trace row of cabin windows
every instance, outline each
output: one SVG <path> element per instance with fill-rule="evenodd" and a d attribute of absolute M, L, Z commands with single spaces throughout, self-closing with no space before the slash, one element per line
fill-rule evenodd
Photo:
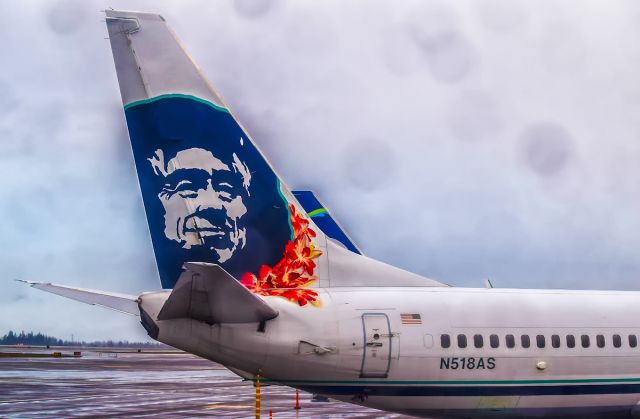
<path fill-rule="evenodd" d="M 480 334 L 475 334 L 472 338 L 474 348 L 484 348 L 484 336 Z M 511 334 L 507 334 L 504 338 L 504 343 L 507 348 L 514 348 L 516 345 L 516 337 Z M 467 335 L 463 334 L 459 334 L 456 338 L 458 348 L 465 348 L 468 346 Z M 489 336 L 489 346 L 497 349 L 500 345 L 500 337 L 494 333 Z M 441 348 L 449 348 L 451 345 L 451 337 L 447 333 L 440 336 Z M 531 348 L 531 339 L 529 335 L 520 335 L 520 346 L 523 348 Z M 553 334 L 550 339 L 551 347 L 556 348 L 560 348 L 561 344 L 561 335 Z M 584 334 L 579 337 L 581 348 L 589 348 L 591 344 L 589 335 Z M 535 335 L 535 343 L 538 348 L 545 348 L 546 344 L 546 339 L 545 335 Z M 566 335 L 565 339 L 567 348 L 572 348 L 576 347 L 576 338 L 572 335 Z M 622 345 L 622 337 L 615 333 L 612 337 L 612 346 L 619 349 Z M 598 348 L 604 348 L 606 344 L 604 335 L 596 335 L 596 344 Z M 628 343 L 631 348 L 635 348 L 638 344 L 637 335 L 628 335 Z"/>

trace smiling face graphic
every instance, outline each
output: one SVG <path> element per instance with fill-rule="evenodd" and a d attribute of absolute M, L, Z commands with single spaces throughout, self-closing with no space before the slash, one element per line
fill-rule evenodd
<path fill-rule="evenodd" d="M 231 162 L 225 163 L 210 152 L 201 148 L 191 148 L 180 151 L 165 163 L 163 150 L 156 150 L 155 155 L 148 159 L 152 166 L 156 175 L 164 177 L 164 184 L 158 196 L 164 208 L 165 227 L 164 232 L 166 237 L 181 244 L 184 249 L 202 246 L 212 250 L 217 256 L 216 262 L 222 263 L 230 259 L 238 248 L 243 248 L 246 243 L 246 228 L 241 220 L 248 210 L 243 199 L 248 199 L 251 175 L 247 166 L 234 153 Z"/>

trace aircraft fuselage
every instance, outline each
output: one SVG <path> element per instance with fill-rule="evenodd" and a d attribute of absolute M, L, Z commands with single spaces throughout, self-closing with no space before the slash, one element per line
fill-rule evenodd
<path fill-rule="evenodd" d="M 637 303 L 640 293 L 631 292 L 442 288 L 429 287 L 373 288 L 322 288 L 323 310 L 295 306 L 282 299 L 267 296 L 266 301 L 279 311 L 279 316 L 262 324 L 209 324 L 187 319 L 158 321 L 158 340 L 228 366 L 249 378 L 258 372 L 266 380 L 370 407 L 416 415 L 478 417 L 549 415 L 581 417 L 618 414 L 628 418 L 640 398 L 640 349 L 638 345 L 640 308 Z M 153 293 L 142 296 L 142 308 L 154 317 L 169 293 Z"/>

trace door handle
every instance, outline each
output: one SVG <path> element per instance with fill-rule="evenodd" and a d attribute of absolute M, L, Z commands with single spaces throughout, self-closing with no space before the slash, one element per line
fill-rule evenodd
<path fill-rule="evenodd" d="M 383 343 L 379 342 L 367 342 L 366 346 L 369 347 L 382 347 L 383 345 Z"/>

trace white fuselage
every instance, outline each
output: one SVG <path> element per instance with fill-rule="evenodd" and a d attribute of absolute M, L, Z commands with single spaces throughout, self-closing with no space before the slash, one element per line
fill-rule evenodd
<path fill-rule="evenodd" d="M 267 321 L 262 333 L 257 324 L 208 324 L 186 319 L 160 321 L 158 340 L 223 364 L 251 376 L 257 373 L 268 380 L 347 401 L 385 410 L 432 417 L 528 416 L 543 415 L 586 417 L 630 417 L 640 398 L 640 292 L 557 291 L 420 287 L 321 288 L 323 308 L 299 307 L 279 298 L 267 297 L 267 302 L 281 313 L 275 319 Z M 168 293 L 150 293 L 142 296 L 142 306 L 154 319 Z M 530 347 L 523 347 L 523 336 L 528 336 Z M 401 314 L 409 319 L 402 323 Z"/>

